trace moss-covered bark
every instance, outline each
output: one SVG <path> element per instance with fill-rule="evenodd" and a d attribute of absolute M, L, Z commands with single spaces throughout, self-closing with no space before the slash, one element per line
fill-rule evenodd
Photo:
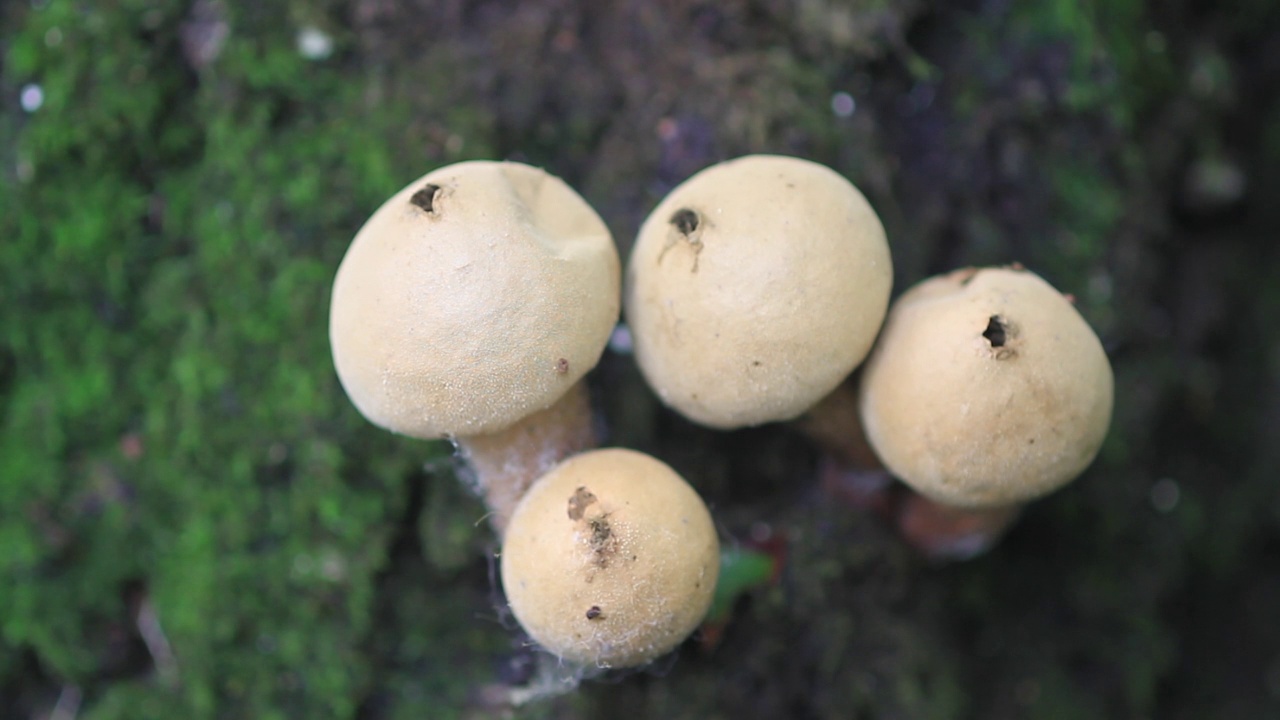
<path fill-rule="evenodd" d="M 48 0 L 5 4 L 0 134 L 0 716 L 95 718 L 444 718 L 501 715 L 501 699 L 543 667 L 518 636 L 492 581 L 493 546 L 479 506 L 454 480 L 447 447 L 387 436 L 360 420 L 331 373 L 326 333 L 329 282 L 350 236 L 386 195 L 432 167 L 463 158 L 508 157 L 544 166 L 579 188 L 607 219 L 624 253 L 642 217 L 666 190 L 709 162 L 749 152 L 794 153 L 831 165 L 859 185 L 884 217 L 901 287 L 948 266 L 1021 260 L 1075 297 L 1113 355 L 1118 401 L 1114 427 L 1099 462 L 1073 487 L 1033 506 L 995 552 L 969 563 L 936 567 L 914 556 L 877 521 L 822 495 L 814 479 L 816 451 L 783 426 L 720 435 L 689 426 L 658 406 L 626 357 L 608 355 L 593 379 L 615 443 L 653 451 L 684 473 L 709 498 L 729 545 L 768 532 L 789 547 L 780 579 L 743 597 L 718 643 L 689 644 L 676 661 L 512 710 L 516 717 L 934 718 L 1269 717 L 1280 711 L 1280 647 L 1274 555 L 1280 544 L 1280 451 L 1270 439 L 1280 415 L 1278 212 L 1266 193 L 1280 178 L 1279 51 L 1275 3 L 950 3 L 796 0 L 643 3 L 493 2 Z"/>

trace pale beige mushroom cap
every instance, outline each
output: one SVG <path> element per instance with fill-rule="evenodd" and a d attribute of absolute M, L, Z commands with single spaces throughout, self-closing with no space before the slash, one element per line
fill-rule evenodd
<path fill-rule="evenodd" d="M 1016 267 L 962 270 L 929 279 L 905 292 L 891 307 L 884 330 L 862 371 L 860 409 L 869 442 L 890 471 L 923 495 L 942 503 L 965 508 L 1019 503 L 1052 491 L 1077 477 L 1093 461 L 1107 433 L 1113 406 L 1113 372 L 1098 338 L 1067 298 L 1034 273 Z"/>
<path fill-rule="evenodd" d="M 672 650 L 700 624 L 709 607 L 719 572 L 719 547 L 714 525 L 701 498 L 678 474 L 657 459 L 631 450 L 608 449 L 586 452 L 563 462 L 534 484 L 513 513 L 501 553 L 501 580 L 512 611 L 531 637 L 552 654 L 578 664 L 603 667 L 629 667 L 644 664 Z"/>
<path fill-rule="evenodd" d="M 657 207 L 642 226 L 628 263 L 624 307 L 641 371 L 663 402 L 700 424 L 725 429 L 795 418 L 826 395 L 864 359 L 884 318 L 892 282 L 892 263 L 882 224 L 862 194 L 843 177 L 822 165 L 791 157 L 748 156 L 706 168 L 673 190 Z"/>
<path fill-rule="evenodd" d="M 512 162 L 471 161 L 443 167 L 410 184 L 381 206 L 356 235 L 337 272 L 331 302 L 330 337 L 336 370 L 351 401 L 373 424 L 415 437 L 466 436 L 494 432 L 551 405 L 596 364 L 618 317 L 620 298 L 619 259 L 608 228 L 584 200 L 563 181 L 539 169 Z"/>

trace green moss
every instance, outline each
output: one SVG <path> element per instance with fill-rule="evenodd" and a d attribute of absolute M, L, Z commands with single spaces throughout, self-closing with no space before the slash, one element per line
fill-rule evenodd
<path fill-rule="evenodd" d="M 373 108 L 347 68 L 300 59 L 283 17 L 237 15 L 223 56 L 193 84 L 174 40 L 186 3 L 117 2 L 94 6 L 56 0 L 39 9 L 14 11 L 21 25 L 5 61 L 6 87 L 38 81 L 46 103 L 15 128 L 17 161 L 29 170 L 5 189 L 22 212 L 4 212 L 0 321 L 4 335 L 3 437 L 0 441 L 0 576 L 4 647 L 32 651 L 53 681 L 83 685 L 89 717 L 349 717 L 377 683 L 366 648 L 375 631 L 374 607 L 392 530 L 408 510 L 408 475 L 439 448 L 394 439 L 364 424 L 341 393 L 327 355 L 327 303 L 333 269 L 354 230 L 383 197 L 437 160 L 399 153 L 389 140 L 409 124 L 394 104 Z M 172 659 L 123 648 L 124 660 L 103 652 L 139 632 L 139 606 L 153 612 Z M 153 660 L 157 679 L 114 684 L 101 679 Z"/>

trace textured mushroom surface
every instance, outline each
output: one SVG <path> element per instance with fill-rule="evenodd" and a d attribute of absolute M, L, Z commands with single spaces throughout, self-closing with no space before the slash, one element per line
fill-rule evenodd
<path fill-rule="evenodd" d="M 707 168 L 673 190 L 643 223 L 628 263 L 625 313 L 634 336 L 637 360 L 647 380 L 664 402 L 695 421 L 715 428 L 732 428 L 794 418 L 828 393 L 865 357 L 884 318 L 892 281 L 892 265 L 883 227 L 863 195 L 843 177 L 822 165 L 789 156 L 748 156 Z"/>
<path fill-rule="evenodd" d="M 534 484 L 518 506 L 508 526 L 501 554 L 501 578 L 510 607 L 522 626 L 546 650 L 569 661 L 589 666 L 626 667 L 644 664 L 672 650 L 700 624 L 710 604 L 719 572 L 718 540 L 710 515 L 698 494 L 668 466 L 644 454 L 628 450 L 610 449 L 587 452 L 566 460 Z"/>
<path fill-rule="evenodd" d="M 1113 405 L 1113 376 L 1109 361 L 1095 333 L 1065 296 L 1032 272 L 1018 267 L 961 270 L 925 281 L 904 293 L 891 307 L 884 330 L 862 372 L 860 410 L 867 437 L 879 457 L 894 474 L 927 497 L 952 506 L 979 507 L 1018 503 L 1048 493 L 1078 476 L 1093 461 L 1108 431 Z"/>
<path fill-rule="evenodd" d="M 563 181 L 536 168 L 509 162 L 471 161 L 441 168 L 408 185 L 377 210 L 355 237 L 338 270 L 332 294 L 330 336 L 335 365 L 348 396 L 369 421 L 397 432 L 418 437 L 465 436 L 497 431 L 534 412 L 548 408 L 596 364 L 619 315 L 620 263 L 609 231 L 594 210 Z"/>

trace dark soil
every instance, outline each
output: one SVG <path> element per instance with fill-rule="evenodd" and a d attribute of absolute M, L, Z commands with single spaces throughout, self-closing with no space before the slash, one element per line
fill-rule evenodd
<path fill-rule="evenodd" d="M 1277 172 L 1274 98 L 1280 78 L 1280 43 L 1273 10 L 1186 4 L 1082 10 L 1082 17 L 1053 19 L 999 4 L 737 2 L 710 3 L 529 3 L 514 11 L 496 4 L 460 5 L 437 36 L 477 60 L 465 83 L 489 99 L 502 142 L 498 154 L 548 166 L 582 189 L 611 223 L 624 254 L 644 214 L 672 186 L 711 162 L 750 152 L 796 153 L 831 165 L 858 182 L 880 211 L 890 232 L 900 288 L 933 273 L 967 265 L 1022 261 L 1077 297 L 1110 351 L 1118 378 L 1116 419 L 1103 457 L 1074 487 L 1034 505 L 996 550 L 973 562 L 936 566 L 914 555 L 879 521 L 822 493 L 815 484 L 816 451 L 784 426 L 720 434 L 693 426 L 663 408 L 642 388 L 629 357 L 608 357 L 594 380 L 616 442 L 656 453 L 694 480 L 716 510 L 730 544 L 767 531 L 788 541 L 787 565 L 778 583 L 746 597 L 716 647 L 690 646 L 673 668 L 584 687 L 587 704 L 559 702 L 555 711 L 593 717 L 923 718 L 1267 717 L 1280 712 L 1280 641 L 1267 614 L 1276 607 L 1279 498 L 1273 424 L 1280 406 L 1276 367 L 1277 210 L 1264 197 Z M 375 33 L 404 57 L 419 37 L 394 34 L 390 17 Z M 833 116 L 833 95 L 847 92 L 857 106 L 851 116 Z"/>

